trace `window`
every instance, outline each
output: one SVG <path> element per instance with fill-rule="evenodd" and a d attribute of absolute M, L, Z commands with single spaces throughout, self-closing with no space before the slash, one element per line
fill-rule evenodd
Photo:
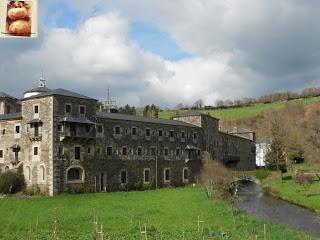
<path fill-rule="evenodd" d="M 197 133 L 193 133 L 193 139 L 196 140 L 197 138 Z"/>
<path fill-rule="evenodd" d="M 60 123 L 58 126 L 58 132 L 62 132 L 62 125 Z"/>
<path fill-rule="evenodd" d="M 63 146 L 59 146 L 59 147 L 58 151 L 59 155 L 63 155 L 64 153 L 64 151 Z"/>
<path fill-rule="evenodd" d="M 161 137 L 163 136 L 163 131 L 161 130 L 158 131 L 158 136 Z"/>
<path fill-rule="evenodd" d="M 121 131 L 119 130 L 121 130 L 119 126 L 116 126 L 115 129 L 115 134 L 120 134 Z"/>
<path fill-rule="evenodd" d="M 79 160 L 80 160 L 81 154 L 81 147 L 75 147 L 74 150 L 74 159 Z"/>
<path fill-rule="evenodd" d="M 38 149 L 39 151 L 38 147 L 35 147 L 33 148 L 34 152 L 33 150 L 34 154 L 32 155 L 37 156 L 38 156 Z"/>
<path fill-rule="evenodd" d="M 126 184 L 128 181 L 127 171 L 125 170 L 121 170 L 120 173 L 120 183 L 122 184 Z"/>
<path fill-rule="evenodd" d="M 34 108 L 34 114 L 38 114 L 39 112 L 39 105 L 35 105 Z"/>
<path fill-rule="evenodd" d="M 183 181 L 186 182 L 189 180 L 189 173 L 188 168 L 183 168 Z"/>
<path fill-rule="evenodd" d="M 164 182 L 167 183 L 165 182 L 170 182 L 170 181 L 171 175 L 170 177 L 171 173 L 170 175 L 170 170 L 171 169 L 167 168 L 165 169 L 164 170 Z"/>
<path fill-rule="evenodd" d="M 34 129 L 34 137 L 38 137 L 40 135 L 39 132 L 39 123 L 34 123 L 33 127 Z"/>
<path fill-rule="evenodd" d="M 180 149 L 178 148 L 176 148 L 176 156 L 179 156 L 180 154 Z"/>
<path fill-rule="evenodd" d="M 146 129 L 146 137 L 150 137 L 151 135 L 151 130 L 150 129 Z"/>
<path fill-rule="evenodd" d="M 102 133 L 103 131 L 103 125 L 99 124 L 101 125 L 97 125 L 97 129 L 98 133 Z"/>
<path fill-rule="evenodd" d="M 132 129 L 132 135 L 135 136 L 137 135 L 137 129 L 138 128 L 134 127 Z"/>
<path fill-rule="evenodd" d="M 0 158 L 3 158 L 3 150 L 0 150 Z"/>
<path fill-rule="evenodd" d="M 155 147 L 151 147 L 151 155 L 154 155 L 152 156 L 156 155 L 156 151 Z"/>
<path fill-rule="evenodd" d="M 89 133 L 90 133 L 91 129 L 91 126 L 90 125 L 86 125 L 86 132 Z"/>
<path fill-rule="evenodd" d="M 97 148 L 97 154 L 100 155 L 101 153 L 101 149 L 99 148 Z"/>
<path fill-rule="evenodd" d="M 138 147 L 137 152 L 139 156 L 141 156 L 143 151 L 142 152 L 142 147 Z"/>
<path fill-rule="evenodd" d="M 20 126 L 18 125 L 16 126 L 15 127 L 15 133 L 18 134 L 20 133 Z"/>
<path fill-rule="evenodd" d="M 147 168 L 145 169 L 144 170 L 144 182 L 145 184 L 150 183 L 150 170 L 151 169 Z"/>
<path fill-rule="evenodd" d="M 174 137 L 174 131 L 172 130 L 170 130 L 169 137 L 172 138 Z"/>
<path fill-rule="evenodd" d="M 79 113 L 80 115 L 84 115 L 86 111 L 86 110 L 85 106 L 79 106 Z"/>
<path fill-rule="evenodd" d="M 72 109 L 72 105 L 70 104 L 66 104 L 65 107 L 65 112 L 67 113 L 71 113 Z"/>
<path fill-rule="evenodd" d="M 122 149 L 122 155 L 127 155 L 127 149 L 128 148 L 124 147 Z"/>
<path fill-rule="evenodd" d="M 110 156 L 112 155 L 112 147 L 107 147 L 107 155 Z"/>
<path fill-rule="evenodd" d="M 169 155 L 169 149 L 168 148 L 164 148 L 164 155 L 167 156 Z"/>
<path fill-rule="evenodd" d="M 183 130 L 181 133 L 181 138 L 185 138 L 185 132 Z"/>
<path fill-rule="evenodd" d="M 2 135 L 5 135 L 6 131 L 4 128 L 2 131 Z"/>
<path fill-rule="evenodd" d="M 91 154 L 91 147 L 88 147 L 87 152 L 89 154 Z"/>
<path fill-rule="evenodd" d="M 10 114 L 11 110 L 10 105 L 9 104 L 6 108 L 6 114 Z"/>
<path fill-rule="evenodd" d="M 83 178 L 83 170 L 80 168 L 70 168 L 67 172 L 67 180 L 69 181 L 73 181 L 82 180 Z"/>
<path fill-rule="evenodd" d="M 201 156 L 201 150 L 197 150 L 197 155 L 200 156 Z"/>

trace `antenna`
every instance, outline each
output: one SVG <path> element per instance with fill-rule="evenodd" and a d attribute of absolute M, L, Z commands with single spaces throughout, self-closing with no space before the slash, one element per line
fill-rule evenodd
<path fill-rule="evenodd" d="M 41 76 L 38 82 L 38 87 L 45 87 L 46 83 L 45 82 L 43 71 L 43 69 L 41 72 Z"/>
<path fill-rule="evenodd" d="M 108 84 L 107 86 L 107 97 L 106 101 L 103 101 L 102 103 L 102 107 L 104 111 L 110 112 L 112 110 L 110 109 L 114 109 L 118 108 L 116 106 L 116 100 L 111 98 L 110 93 L 110 88 Z"/>

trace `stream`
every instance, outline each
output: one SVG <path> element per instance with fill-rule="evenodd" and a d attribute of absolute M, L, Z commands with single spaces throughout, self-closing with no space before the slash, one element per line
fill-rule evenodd
<path fill-rule="evenodd" d="M 245 184 L 241 184 L 239 190 L 237 194 L 236 203 L 237 208 L 255 217 L 268 220 L 275 224 L 281 224 L 297 230 L 303 231 L 309 234 L 320 237 L 320 215 L 310 210 L 301 207 L 276 198 L 270 196 L 264 195 L 260 186 L 254 183 L 249 183 Z"/>

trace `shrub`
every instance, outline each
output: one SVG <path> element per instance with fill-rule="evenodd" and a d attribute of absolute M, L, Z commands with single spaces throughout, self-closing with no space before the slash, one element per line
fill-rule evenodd
<path fill-rule="evenodd" d="M 308 190 L 311 185 L 313 182 L 314 178 L 310 175 L 308 175 L 304 173 L 299 173 L 298 171 L 293 177 L 293 182 L 303 187 L 305 191 L 305 195 L 308 196 Z"/>
<path fill-rule="evenodd" d="M 254 177 L 261 181 L 269 177 L 270 173 L 270 171 L 265 169 L 260 169 L 256 171 L 254 175 L 256 176 Z"/>
<path fill-rule="evenodd" d="M 18 192 L 24 190 L 26 185 L 25 182 L 24 176 L 22 174 L 14 172 L 15 171 L 7 171 L 1 174 L 0 175 L 0 193 L 5 194 L 13 194 Z"/>
<path fill-rule="evenodd" d="M 65 193 L 74 194 L 78 194 L 83 193 L 85 192 L 85 188 L 84 188 L 83 184 L 77 183 L 73 183 L 75 184 L 66 184 L 65 190 L 64 191 Z"/>

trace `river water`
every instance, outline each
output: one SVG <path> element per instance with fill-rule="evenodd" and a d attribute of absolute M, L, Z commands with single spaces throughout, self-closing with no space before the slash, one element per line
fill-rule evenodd
<path fill-rule="evenodd" d="M 242 184 L 237 195 L 236 204 L 237 208 L 241 210 L 245 211 L 249 214 L 258 218 L 266 219 L 276 224 L 282 224 L 295 229 L 306 232 L 312 235 L 316 236 L 320 236 L 320 215 L 312 211 L 287 202 L 282 200 L 277 199 L 269 196 L 264 195 L 260 186 L 254 183 L 250 183 L 246 184 Z"/>

